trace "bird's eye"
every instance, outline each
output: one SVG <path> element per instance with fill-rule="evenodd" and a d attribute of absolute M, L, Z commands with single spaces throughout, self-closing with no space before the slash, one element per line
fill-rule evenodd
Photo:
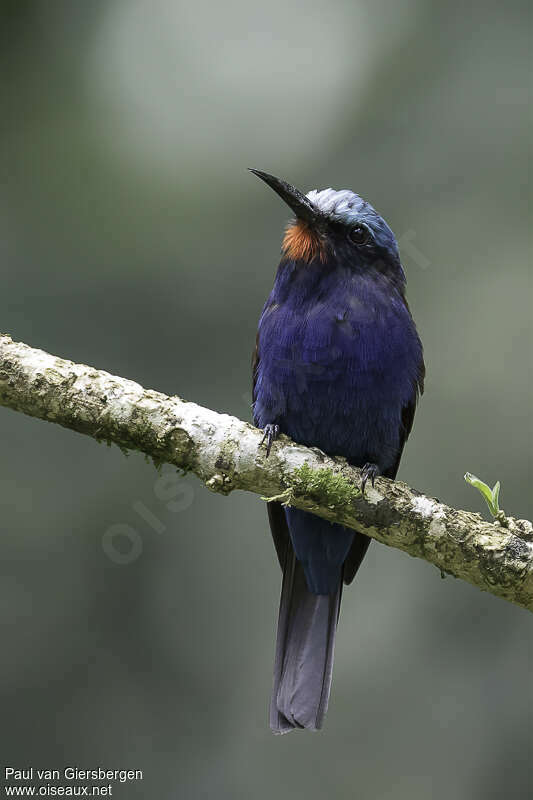
<path fill-rule="evenodd" d="M 363 245 L 367 243 L 370 237 L 370 233 L 367 227 L 363 225 L 356 225 L 350 230 L 349 237 L 352 242 L 357 245 Z"/>

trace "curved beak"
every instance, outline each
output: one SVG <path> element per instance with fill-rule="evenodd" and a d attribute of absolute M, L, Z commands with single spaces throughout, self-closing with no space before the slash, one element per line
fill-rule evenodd
<path fill-rule="evenodd" d="M 293 211 L 298 218 L 312 224 L 317 222 L 320 218 L 321 214 L 308 198 L 297 189 L 283 180 L 267 173 L 255 169 L 249 168 L 250 171 L 270 186 L 285 202 Z"/>

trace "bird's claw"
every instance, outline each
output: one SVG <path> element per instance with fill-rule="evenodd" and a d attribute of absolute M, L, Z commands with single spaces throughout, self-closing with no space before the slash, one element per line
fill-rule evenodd
<path fill-rule="evenodd" d="M 279 435 L 280 430 L 279 425 L 270 423 L 264 426 L 264 434 L 260 444 L 261 447 L 266 440 L 266 457 L 268 457 L 270 453 L 272 445 Z"/>
<path fill-rule="evenodd" d="M 374 463 L 367 463 L 362 467 L 361 478 L 361 491 L 364 496 L 366 483 L 370 479 L 373 488 L 375 479 L 380 473 L 378 466 Z"/>

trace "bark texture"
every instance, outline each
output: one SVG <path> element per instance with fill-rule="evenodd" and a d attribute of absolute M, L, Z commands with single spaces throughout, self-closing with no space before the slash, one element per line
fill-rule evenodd
<path fill-rule="evenodd" d="M 364 498 L 359 491 L 360 471 L 339 458 L 330 458 L 317 449 L 300 446 L 283 436 L 275 443 L 268 459 L 260 445 L 262 433 L 246 422 L 143 387 L 132 381 L 65 360 L 0 335 L 0 405 L 74 430 L 102 441 L 113 442 L 123 449 L 140 451 L 151 457 L 156 464 L 168 462 L 181 469 L 195 473 L 211 491 L 227 494 L 236 489 L 257 493 L 265 499 L 276 499 L 356 529 L 387 545 L 396 547 L 480 588 L 533 611 L 533 525 L 529 521 L 506 518 L 504 524 L 487 522 L 476 513 L 454 509 L 414 490 L 402 482 L 378 478 L 374 488 L 367 486 Z"/>

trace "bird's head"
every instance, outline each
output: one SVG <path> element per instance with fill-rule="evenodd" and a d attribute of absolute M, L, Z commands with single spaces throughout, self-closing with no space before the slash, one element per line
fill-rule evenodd
<path fill-rule="evenodd" d="M 361 270 L 372 268 L 389 275 L 401 284 L 405 280 L 395 236 L 385 221 L 370 204 L 350 190 L 312 190 L 305 195 L 293 186 L 282 180 L 262 171 L 251 169 L 251 171 L 271 187 L 294 212 L 296 219 L 291 221 L 286 230 L 282 248 L 284 257 L 289 260 L 306 263 L 317 261 L 327 264 L 338 263 L 347 264 Z"/>

